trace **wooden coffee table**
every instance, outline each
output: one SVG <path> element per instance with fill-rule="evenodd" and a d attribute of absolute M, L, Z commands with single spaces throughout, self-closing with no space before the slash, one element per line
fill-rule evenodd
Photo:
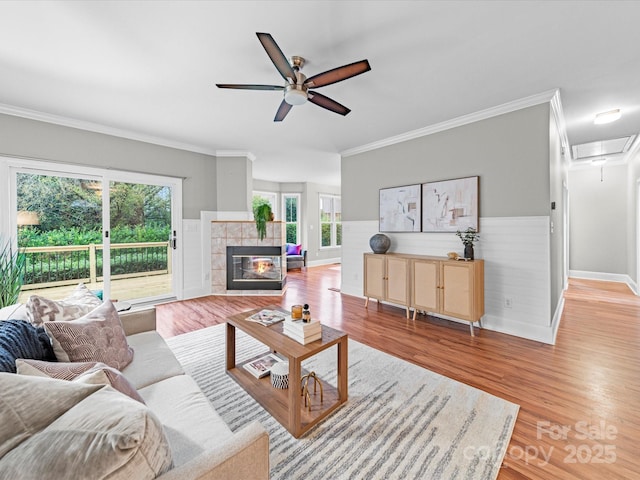
<path fill-rule="evenodd" d="M 227 320 L 226 337 L 226 370 L 244 389 L 296 438 L 300 437 L 346 402 L 348 397 L 348 363 L 347 359 L 348 334 L 322 324 L 322 339 L 303 345 L 283 334 L 283 321 L 268 327 L 245 319 L 262 308 L 230 316 Z M 270 350 L 288 359 L 289 365 L 289 389 L 278 389 L 272 387 L 269 376 L 259 379 L 255 377 L 240 365 L 236 365 L 236 329 L 239 329 L 266 345 Z M 304 406 L 304 400 L 301 394 L 301 362 L 337 344 L 337 386 L 332 386 L 322 379 L 324 399 L 321 404 L 319 390 L 317 395 L 311 395 L 311 411 Z M 281 309 L 275 306 L 270 306 L 266 309 Z M 253 360 L 267 353 L 266 351 L 260 355 L 249 360 Z"/>

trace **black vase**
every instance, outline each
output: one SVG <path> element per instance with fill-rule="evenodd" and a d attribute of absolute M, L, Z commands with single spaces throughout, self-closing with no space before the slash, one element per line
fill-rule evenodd
<path fill-rule="evenodd" d="M 473 260 L 474 258 L 474 249 L 472 244 L 466 244 L 464 250 L 464 258 L 469 260 Z"/>

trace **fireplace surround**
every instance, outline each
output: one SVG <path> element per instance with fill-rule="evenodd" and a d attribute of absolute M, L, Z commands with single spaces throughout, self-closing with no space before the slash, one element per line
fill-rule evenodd
<path fill-rule="evenodd" d="M 264 295 L 279 296 L 283 294 L 286 289 L 286 256 L 284 248 L 286 234 L 284 222 L 277 221 L 267 222 L 267 235 L 263 240 L 258 239 L 255 222 L 243 220 L 212 220 L 211 225 L 211 267 L 210 271 L 211 295 Z M 265 278 L 255 279 L 246 278 L 241 281 L 228 286 L 227 257 L 227 247 L 251 247 L 257 255 L 245 250 L 240 254 L 256 257 L 256 263 L 262 257 L 279 257 L 279 259 L 270 259 L 271 265 L 256 265 L 257 268 L 279 266 L 281 271 L 280 284 L 278 279 Z M 255 247 L 267 247 L 276 248 L 273 250 L 256 250 Z M 259 283 L 250 284 L 252 280 Z"/>

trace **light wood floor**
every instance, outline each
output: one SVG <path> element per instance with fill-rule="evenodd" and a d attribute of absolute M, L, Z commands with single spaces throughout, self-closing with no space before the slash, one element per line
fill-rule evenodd
<path fill-rule="evenodd" d="M 172 288 L 172 274 L 160 274 L 128 278 L 112 279 L 111 284 L 111 298 L 115 300 L 127 300 L 158 296 L 162 295 L 169 297 L 173 291 Z M 78 283 L 74 283 L 70 285 L 22 290 L 19 297 L 19 302 L 26 303 L 30 295 L 39 295 L 54 300 L 61 300 L 70 295 L 76 287 Z M 103 290 L 104 286 L 104 282 L 85 282 L 85 284 L 91 291 Z"/>
<path fill-rule="evenodd" d="M 476 331 L 476 337 L 469 337 L 469 326 L 420 315 L 415 323 L 405 318 L 403 309 L 372 302 L 366 311 L 363 299 L 339 293 L 340 271 L 335 265 L 289 272 L 288 289 L 282 297 L 206 297 L 158 306 L 158 331 L 166 337 L 224 322 L 229 315 L 261 306 L 277 303 L 287 308 L 296 303 L 309 303 L 312 315 L 327 324 L 344 331 L 353 339 L 520 405 L 520 412 L 498 479 L 640 479 L 640 458 L 637 453 L 640 440 L 640 300 L 623 284 L 572 279 L 565 295 L 566 302 L 556 344 L 552 346 L 486 330 Z"/>

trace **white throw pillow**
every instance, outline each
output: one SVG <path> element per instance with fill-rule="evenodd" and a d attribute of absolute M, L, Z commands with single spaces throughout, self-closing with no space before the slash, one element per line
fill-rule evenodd
<path fill-rule="evenodd" d="M 26 304 L 28 320 L 35 325 L 39 325 L 44 322 L 65 320 L 66 321 L 72 320 L 80 317 L 91 311 L 103 302 L 94 294 L 81 282 L 74 290 L 71 295 L 62 300 L 56 301 L 52 300 L 36 295 L 31 295 Z"/>

